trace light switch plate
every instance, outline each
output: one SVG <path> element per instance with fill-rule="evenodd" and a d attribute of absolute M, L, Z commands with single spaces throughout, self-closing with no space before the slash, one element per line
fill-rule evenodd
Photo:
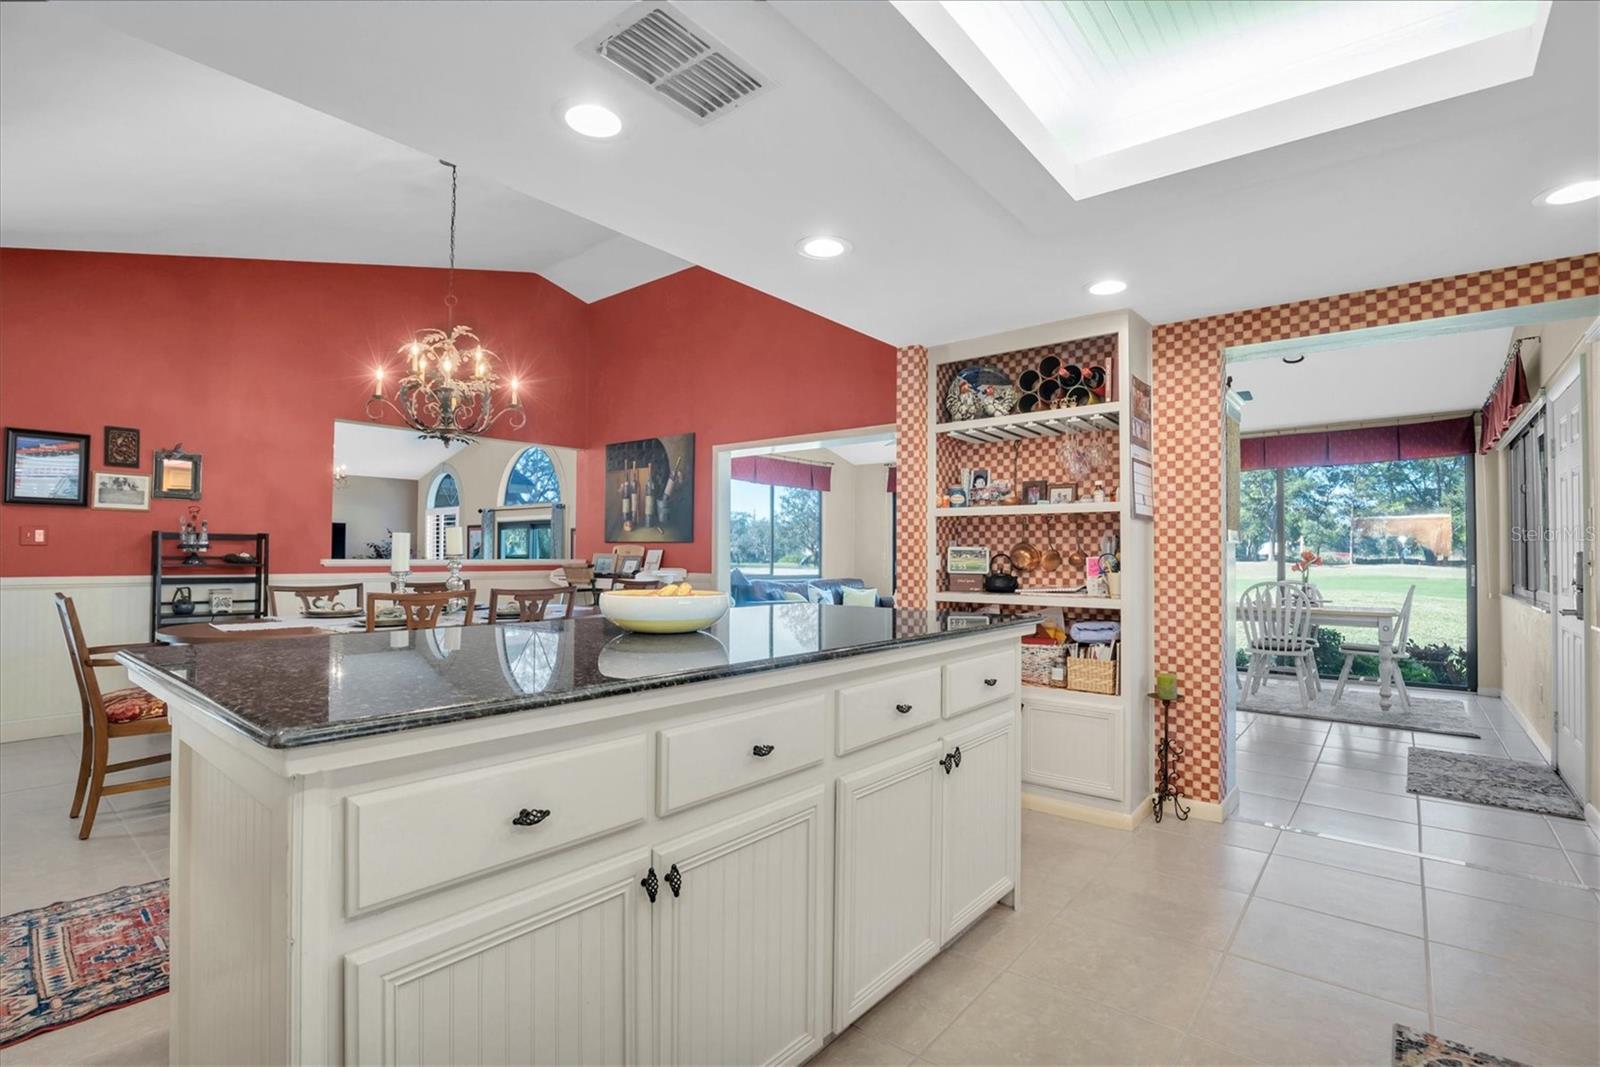
<path fill-rule="evenodd" d="M 27 546 L 36 546 L 46 544 L 47 538 L 46 528 L 37 526 L 26 526 L 19 529 L 20 537 L 20 544 Z"/>

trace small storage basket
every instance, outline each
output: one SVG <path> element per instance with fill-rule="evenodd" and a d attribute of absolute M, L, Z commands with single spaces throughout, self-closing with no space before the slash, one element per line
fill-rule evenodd
<path fill-rule="evenodd" d="M 1064 654 L 1064 645 L 1039 645 L 1023 644 L 1021 658 L 1021 675 L 1024 682 L 1036 685 L 1047 686 L 1051 684 L 1051 668 L 1063 666 Z"/>
<path fill-rule="evenodd" d="M 1109 695 L 1117 695 L 1119 691 L 1119 661 L 1115 658 L 1107 660 L 1082 657 L 1066 657 L 1067 688 L 1071 690 Z"/>

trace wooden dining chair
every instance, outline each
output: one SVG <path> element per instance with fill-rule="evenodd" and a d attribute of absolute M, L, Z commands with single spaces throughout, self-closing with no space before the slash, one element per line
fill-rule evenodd
<path fill-rule="evenodd" d="M 1402 707 L 1408 709 L 1412 706 L 1403 676 L 1402 664 L 1411 658 L 1407 650 L 1409 625 L 1416 586 L 1412 584 L 1408 590 L 1395 627 L 1391 652 L 1390 682 L 1398 693 Z M 1332 701 L 1338 703 L 1347 684 L 1356 655 L 1380 658 L 1381 650 L 1377 643 L 1349 642 L 1340 645 L 1340 652 L 1345 656 Z M 1376 681 L 1381 685 L 1384 680 L 1380 677 Z"/>
<path fill-rule="evenodd" d="M 442 616 L 448 612 L 451 601 L 459 599 L 463 593 L 446 591 L 401 594 L 385 593 L 372 593 L 367 597 L 366 616 L 366 632 L 372 632 L 377 629 L 376 620 L 379 603 L 395 603 L 404 611 L 405 628 L 409 630 L 432 629 L 436 628 Z M 469 609 L 468 618 L 472 615 Z"/>
<path fill-rule="evenodd" d="M 591 565 L 566 565 L 561 568 L 564 576 L 575 597 L 570 606 L 576 606 L 576 593 L 589 593 L 592 605 L 598 605 L 599 590 L 596 583 L 595 568 Z"/>
<path fill-rule="evenodd" d="M 631 577 L 636 574 L 642 566 L 645 549 L 640 545 L 624 545 L 615 547 L 613 555 L 613 578 Z"/>
<path fill-rule="evenodd" d="M 268 601 L 272 614 L 278 614 L 279 596 L 290 595 L 298 598 L 300 613 L 305 614 L 317 606 L 317 600 L 324 601 L 323 607 L 342 608 L 348 605 L 356 609 L 363 609 L 365 588 L 362 582 L 297 586 L 284 586 L 272 585 L 268 587 Z M 353 596 L 347 601 L 344 596 L 347 591 Z"/>
<path fill-rule="evenodd" d="M 170 734 L 166 703 L 138 686 L 103 692 L 98 683 L 95 669 L 121 666 L 107 654 L 123 649 L 157 647 L 141 642 L 92 646 L 86 644 L 72 598 L 56 593 L 55 604 L 62 623 L 80 698 L 83 722 L 80 768 L 69 818 L 83 817 L 78 837 L 89 839 L 101 797 L 170 785 L 170 775 L 105 785 L 105 775 L 171 760 L 170 752 L 112 763 L 109 759 L 109 744 L 112 738 L 149 734 Z"/>
<path fill-rule="evenodd" d="M 476 605 L 476 596 L 471 581 L 463 579 L 462 589 L 453 592 L 453 599 L 465 601 L 465 618 L 462 625 L 473 624 Z M 436 593 L 449 591 L 447 581 L 409 581 L 407 588 L 414 593 Z"/>
<path fill-rule="evenodd" d="M 547 616 L 549 606 L 556 598 L 569 595 L 571 590 L 559 588 L 535 589 L 504 589 L 494 588 L 489 591 L 487 618 L 489 622 L 512 621 L 499 615 L 499 609 L 503 599 L 512 599 L 517 605 L 516 622 L 543 621 Z"/>

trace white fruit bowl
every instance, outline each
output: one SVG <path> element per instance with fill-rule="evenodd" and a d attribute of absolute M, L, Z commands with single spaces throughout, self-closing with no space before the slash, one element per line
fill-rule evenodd
<path fill-rule="evenodd" d="M 728 594 L 716 591 L 698 591 L 676 596 L 661 596 L 654 590 L 619 590 L 601 592 L 599 606 L 602 615 L 617 626 L 633 632 L 657 634 L 686 633 L 704 629 L 716 623 L 728 611 L 731 602 Z"/>

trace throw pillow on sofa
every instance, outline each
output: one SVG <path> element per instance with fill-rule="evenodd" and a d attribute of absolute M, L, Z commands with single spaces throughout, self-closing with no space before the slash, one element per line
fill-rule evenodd
<path fill-rule="evenodd" d="M 859 589 L 843 585 L 840 589 L 843 606 L 864 606 L 873 607 L 877 606 L 878 593 L 876 588 Z"/>

